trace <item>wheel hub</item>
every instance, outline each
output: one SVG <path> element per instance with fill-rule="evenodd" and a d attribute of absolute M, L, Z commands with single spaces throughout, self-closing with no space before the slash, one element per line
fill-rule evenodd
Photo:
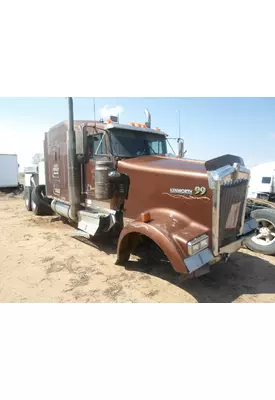
<path fill-rule="evenodd" d="M 266 238 L 270 236 L 271 232 L 269 228 L 265 227 L 261 227 L 259 231 L 262 236 Z"/>

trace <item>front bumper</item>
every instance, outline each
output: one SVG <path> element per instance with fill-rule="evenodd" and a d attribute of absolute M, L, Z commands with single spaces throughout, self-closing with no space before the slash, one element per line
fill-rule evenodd
<path fill-rule="evenodd" d="M 207 264 L 213 264 L 220 261 L 223 257 L 224 254 L 228 254 L 236 252 L 242 247 L 244 241 L 253 236 L 257 225 L 255 220 L 251 219 L 253 220 L 246 221 L 244 225 L 243 234 L 238 240 L 223 247 L 219 251 L 219 255 L 215 257 L 210 249 L 208 248 L 185 259 L 184 262 L 190 274 Z"/>

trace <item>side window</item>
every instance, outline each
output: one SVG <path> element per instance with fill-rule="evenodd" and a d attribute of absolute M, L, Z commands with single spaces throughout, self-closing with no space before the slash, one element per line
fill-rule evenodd
<path fill-rule="evenodd" d="M 265 184 L 270 184 L 271 182 L 271 177 L 262 177 L 262 183 Z"/>
<path fill-rule="evenodd" d="M 160 154 L 162 150 L 161 145 L 162 144 L 158 141 L 154 141 L 151 143 L 151 147 L 152 153 L 155 153 Z"/>
<path fill-rule="evenodd" d="M 95 135 L 94 136 L 94 155 L 105 155 L 107 151 L 106 148 L 106 146 L 105 135 L 101 134 L 97 134 Z"/>
<path fill-rule="evenodd" d="M 150 144 L 150 153 L 152 154 L 156 153 L 157 154 L 165 154 L 167 151 L 166 146 L 166 142 L 163 140 L 155 140 L 157 141 L 152 141 Z"/>
<path fill-rule="evenodd" d="M 58 163 L 60 158 L 60 151 L 59 147 L 55 146 L 57 147 L 53 147 L 52 150 L 52 158 L 54 163 Z"/>
<path fill-rule="evenodd" d="M 60 160 L 60 147 L 58 146 L 54 146 L 56 147 L 52 147 L 52 160 L 51 164 L 52 172 L 52 177 L 58 179 L 59 179 L 59 174 L 60 164 L 59 166 Z"/>
<path fill-rule="evenodd" d="M 90 158 L 92 158 L 97 155 L 106 155 L 107 152 L 106 145 L 105 135 L 103 134 L 96 134 L 94 135 L 89 137 L 88 145 L 89 145 Z"/>

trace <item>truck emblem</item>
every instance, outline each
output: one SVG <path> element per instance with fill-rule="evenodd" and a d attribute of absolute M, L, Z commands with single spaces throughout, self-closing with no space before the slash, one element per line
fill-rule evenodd
<path fill-rule="evenodd" d="M 170 193 L 173 194 L 192 195 L 193 193 L 194 192 L 190 189 L 186 189 L 174 188 L 170 188 Z"/>
<path fill-rule="evenodd" d="M 52 170 L 52 177 L 54 178 L 58 178 L 59 176 L 59 166 L 58 164 L 54 164 Z"/>
<path fill-rule="evenodd" d="M 206 194 L 207 189 L 205 187 L 201 187 L 197 186 L 194 188 L 194 194 L 197 195 L 202 195 Z"/>
<path fill-rule="evenodd" d="M 170 194 L 187 195 L 191 195 L 201 196 L 207 193 L 205 192 L 207 191 L 205 187 L 201 187 L 197 186 L 193 189 L 173 188 L 170 188 Z"/>

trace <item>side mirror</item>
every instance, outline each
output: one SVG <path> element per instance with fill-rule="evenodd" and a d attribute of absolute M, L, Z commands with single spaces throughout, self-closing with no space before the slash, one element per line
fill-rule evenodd
<path fill-rule="evenodd" d="M 77 159 L 80 164 L 84 164 L 88 163 L 89 159 L 88 148 L 88 137 L 87 130 L 85 126 L 81 126 L 75 133 L 76 137 L 76 153 Z"/>
<path fill-rule="evenodd" d="M 184 141 L 182 139 L 178 139 L 178 158 L 183 158 L 185 155 L 187 151 L 186 149 L 184 152 Z"/>

